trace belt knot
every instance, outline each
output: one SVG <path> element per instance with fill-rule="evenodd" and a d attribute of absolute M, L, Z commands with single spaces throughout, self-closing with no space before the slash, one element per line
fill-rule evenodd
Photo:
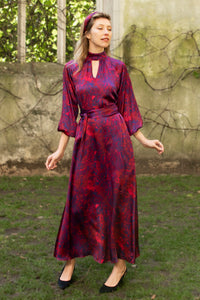
<path fill-rule="evenodd" d="M 79 122 L 79 127 L 80 125 L 79 131 L 80 129 L 78 136 L 79 137 L 82 139 L 84 138 L 86 132 L 87 126 L 88 118 L 96 118 L 105 117 L 109 117 L 118 113 L 119 113 L 117 106 L 114 103 L 105 107 L 100 108 L 96 108 L 91 110 L 86 111 L 82 110 L 80 114 L 81 118 Z"/>

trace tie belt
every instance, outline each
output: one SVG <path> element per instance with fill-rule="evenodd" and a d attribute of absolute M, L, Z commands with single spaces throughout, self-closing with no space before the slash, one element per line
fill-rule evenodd
<path fill-rule="evenodd" d="M 96 108 L 92 110 L 86 111 L 81 111 L 80 115 L 81 117 L 79 124 L 78 123 L 79 128 L 76 129 L 78 129 L 77 138 L 79 138 L 83 139 L 85 135 L 87 127 L 88 118 L 94 118 L 109 117 L 119 113 L 117 106 L 115 104 L 100 108 Z"/>

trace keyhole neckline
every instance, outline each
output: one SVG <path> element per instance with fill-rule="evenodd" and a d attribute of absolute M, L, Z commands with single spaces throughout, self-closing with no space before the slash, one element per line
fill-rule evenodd
<path fill-rule="evenodd" d="M 90 65 L 92 78 L 95 79 L 98 77 L 100 69 L 100 61 L 98 60 L 99 61 L 95 60 L 91 60 Z M 92 63 L 93 61 L 97 61 L 98 63 L 97 70 L 96 68 L 96 73 L 94 74 L 93 70 L 93 66 L 95 68 Z"/>

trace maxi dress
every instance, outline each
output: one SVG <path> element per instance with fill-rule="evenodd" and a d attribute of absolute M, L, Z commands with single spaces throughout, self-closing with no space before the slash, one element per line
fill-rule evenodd
<path fill-rule="evenodd" d="M 142 119 L 136 102 L 131 83 L 125 64 L 119 60 L 110 57 L 104 52 L 96 54 L 89 52 L 81 71 L 77 73 L 78 65 L 72 61 L 65 65 L 63 73 L 63 102 L 61 118 L 57 129 L 69 136 L 75 137 L 66 204 L 63 213 L 56 241 L 54 256 L 59 260 L 67 260 L 77 257 L 83 257 L 91 254 L 98 263 L 110 262 L 116 263 L 119 257 L 133 264 L 139 255 L 138 232 L 137 197 L 135 171 L 135 164 L 132 144 L 130 136 L 142 127 Z M 92 60 L 99 60 L 99 66 L 97 76 L 93 78 L 92 69 Z M 77 123 L 78 106 L 80 110 L 81 119 Z"/>

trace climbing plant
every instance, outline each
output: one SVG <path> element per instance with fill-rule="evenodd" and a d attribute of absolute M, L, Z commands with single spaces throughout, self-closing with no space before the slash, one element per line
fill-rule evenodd
<path fill-rule="evenodd" d="M 26 0 L 26 7 L 26 61 L 28 62 L 32 61 L 49 62 L 56 62 L 57 40 L 57 0 Z M 17 59 L 17 8 L 18 0 L 0 0 L 0 61 L 9 61 L 15 62 Z M 72 55 L 74 46 L 79 36 L 80 25 L 83 21 L 86 15 L 95 8 L 95 0 L 66 0 L 66 60 L 70 59 Z"/>
<path fill-rule="evenodd" d="M 17 53 L 17 0 L 0 0 L 0 61 L 16 61 Z"/>

